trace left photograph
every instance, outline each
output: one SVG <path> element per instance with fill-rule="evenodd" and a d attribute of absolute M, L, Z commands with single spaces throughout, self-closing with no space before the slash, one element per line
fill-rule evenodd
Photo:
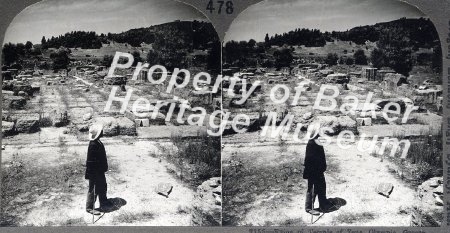
<path fill-rule="evenodd" d="M 93 1 L 45 0 L 28 7 L 15 17 L 8 28 L 2 46 L 2 96 L 1 207 L 0 226 L 221 226 L 222 199 L 221 186 L 221 150 L 220 123 L 221 95 L 220 90 L 221 44 L 212 24 L 199 12 L 187 5 L 173 1 L 153 0 L 97 0 Z"/>

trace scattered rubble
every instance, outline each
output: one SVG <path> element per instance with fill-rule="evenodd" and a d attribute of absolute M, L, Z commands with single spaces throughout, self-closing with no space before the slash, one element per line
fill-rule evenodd
<path fill-rule="evenodd" d="M 336 135 L 343 131 L 347 130 L 355 133 L 357 132 L 356 125 L 356 121 L 355 121 L 348 116 L 338 116 L 340 117 L 332 116 L 316 116 L 312 122 L 312 124 L 318 124 L 322 127 L 328 127 L 332 129 L 334 131 L 329 135 Z"/>
<path fill-rule="evenodd" d="M 84 114 L 82 118 L 83 118 L 83 121 L 87 121 L 91 120 L 93 115 L 91 114 L 93 113 L 87 112 L 89 113 Z"/>
<path fill-rule="evenodd" d="M 9 109 L 13 109 L 18 110 L 24 109 L 27 102 L 25 98 L 21 96 L 15 96 L 7 95 L 3 95 L 3 101 L 2 99 L 3 105 L 4 106 L 8 106 Z"/>
<path fill-rule="evenodd" d="M 126 85 L 126 77 L 122 76 L 109 76 L 105 77 L 103 82 L 104 82 L 105 85 Z"/>
<path fill-rule="evenodd" d="M 40 130 L 39 123 L 39 114 L 27 114 L 25 115 L 20 115 L 17 120 L 16 123 L 16 131 L 19 133 L 32 133 L 36 132 Z"/>
<path fill-rule="evenodd" d="M 167 183 L 159 183 L 155 189 L 155 191 L 156 193 L 165 197 L 168 198 L 173 189 L 173 186 L 171 184 Z"/>
<path fill-rule="evenodd" d="M 421 227 L 434 227 L 441 226 L 443 219 L 443 177 L 434 177 L 424 182 L 418 187 L 417 192 L 416 201 L 412 211 L 411 225 Z"/>
<path fill-rule="evenodd" d="M 375 191 L 379 194 L 388 198 L 390 197 L 391 193 L 392 193 L 394 188 L 393 184 L 389 183 L 380 183 L 375 189 Z"/>
<path fill-rule="evenodd" d="M 2 121 L 2 135 L 5 136 L 10 136 L 14 134 L 15 132 L 15 123 L 13 122 Z"/>
<path fill-rule="evenodd" d="M 221 196 L 221 177 L 214 177 L 202 183 L 197 189 L 193 206 L 192 220 L 194 225 L 207 226 L 221 226 L 221 207 L 222 203 Z"/>
<path fill-rule="evenodd" d="M 117 118 L 113 117 L 99 117 L 95 119 L 94 120 L 95 124 L 99 124 L 103 125 L 103 132 L 105 136 L 110 136 L 125 135 L 132 136 L 136 135 L 136 130 L 135 123 L 127 118 L 125 117 L 121 117 Z"/>

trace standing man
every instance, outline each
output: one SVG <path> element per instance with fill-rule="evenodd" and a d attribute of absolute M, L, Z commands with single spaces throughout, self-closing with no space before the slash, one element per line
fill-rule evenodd
<path fill-rule="evenodd" d="M 325 212 L 329 211 L 332 204 L 327 200 L 326 193 L 326 183 L 324 173 L 327 167 L 325 155 L 320 136 L 320 126 L 312 126 L 309 136 L 309 140 L 306 147 L 306 152 L 305 154 L 303 178 L 308 180 L 308 187 L 306 196 L 305 207 L 305 211 L 313 215 L 320 215 L 320 211 L 314 210 L 315 197 L 318 196 L 320 209 L 321 212 Z"/>
<path fill-rule="evenodd" d="M 87 197 L 86 207 L 86 211 L 91 214 L 98 215 L 102 213 L 94 209 L 95 204 L 97 196 L 99 197 L 100 205 L 100 211 L 104 211 L 110 207 L 110 204 L 107 198 L 107 185 L 105 176 L 105 172 L 108 170 L 108 166 L 105 149 L 103 143 L 99 140 L 103 135 L 103 125 L 93 125 L 89 130 L 89 141 L 90 139 L 87 155 L 86 166 L 85 179 L 89 180 L 89 187 Z"/>

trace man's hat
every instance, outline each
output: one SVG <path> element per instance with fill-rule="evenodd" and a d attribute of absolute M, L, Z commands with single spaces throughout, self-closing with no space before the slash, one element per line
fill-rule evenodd
<path fill-rule="evenodd" d="M 317 139 L 320 135 L 321 126 L 320 123 L 315 123 L 311 125 L 310 125 L 307 130 L 307 134 L 310 140 L 311 139 Z"/>
<path fill-rule="evenodd" d="M 103 126 L 99 124 L 95 125 L 92 125 L 89 130 L 89 140 L 92 141 L 98 139 L 98 138 L 100 135 L 103 129 Z"/>

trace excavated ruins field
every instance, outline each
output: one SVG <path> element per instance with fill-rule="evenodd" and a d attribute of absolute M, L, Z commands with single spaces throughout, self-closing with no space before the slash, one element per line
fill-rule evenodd
<path fill-rule="evenodd" d="M 167 148 L 176 148 L 171 138 L 175 135 L 194 138 L 204 131 L 203 127 L 179 126 L 163 124 L 136 127 L 135 122 L 118 113 L 118 106 L 113 104 L 111 113 L 105 113 L 104 110 L 110 87 L 104 88 L 94 85 L 90 87 L 69 75 L 62 84 L 55 82 L 50 83 L 48 78 L 36 78 L 35 84 L 41 87 L 29 100 L 23 110 L 5 109 L 9 113 L 3 122 L 11 121 L 14 128 L 14 120 L 20 121 L 24 115 L 33 114 L 38 117 L 29 124 L 34 124 L 42 118 L 49 118 L 49 125 L 42 125 L 35 133 L 15 133 L 2 139 L 2 145 L 6 147 L 2 152 L 3 179 L 10 182 L 2 186 L 6 189 L 3 201 L 5 215 L 0 224 L 7 226 L 50 226 L 113 225 L 185 226 L 196 225 L 213 225 L 219 223 L 204 221 L 217 214 L 220 203 L 214 188 L 220 187 L 220 181 L 207 183 L 201 190 L 203 194 L 199 196 L 197 189 L 180 178 L 180 169 L 164 158 L 168 155 Z M 112 199 L 117 209 L 99 218 L 96 216 L 93 223 L 92 216 L 84 211 L 88 184 L 84 177 L 85 162 L 88 143 L 87 132 L 89 125 L 96 122 L 103 122 L 106 136 L 102 141 L 105 145 L 110 169 L 106 174 L 108 186 L 108 197 Z M 62 125 L 55 126 L 55 117 L 67 112 L 68 121 Z M 173 187 L 168 197 L 158 194 L 165 187 Z M 16 183 L 17 179 L 21 179 L 20 184 Z M 131 102 L 138 97 L 133 96 Z"/>

